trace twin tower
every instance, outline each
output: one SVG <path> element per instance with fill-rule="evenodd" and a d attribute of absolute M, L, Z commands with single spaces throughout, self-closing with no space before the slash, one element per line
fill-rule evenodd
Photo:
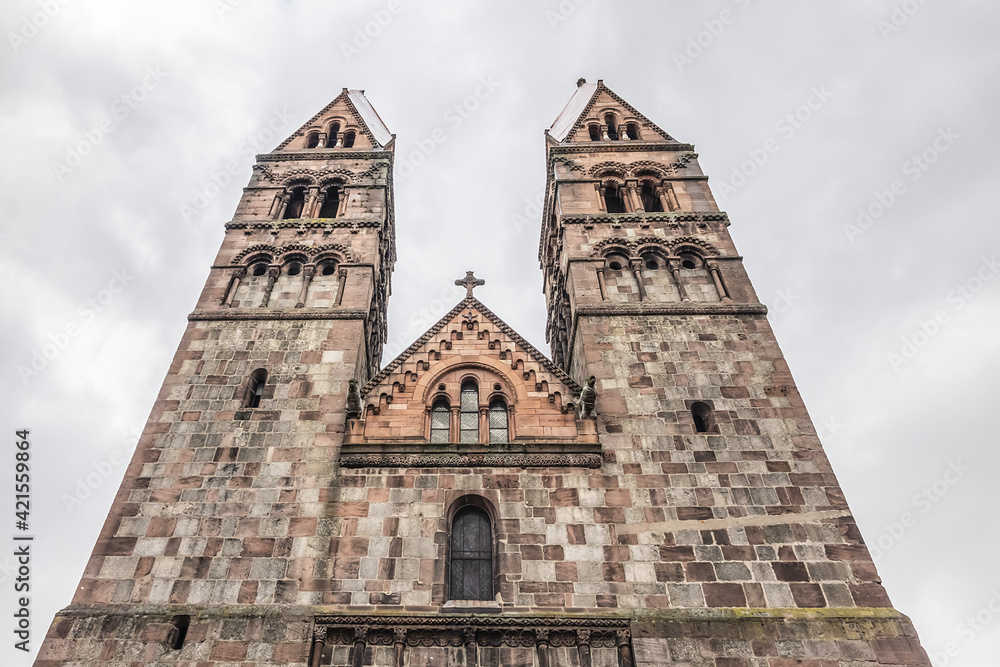
<path fill-rule="evenodd" d="M 677 141 L 602 84 L 583 81 L 544 137 L 548 177 L 539 251 L 548 310 L 548 358 L 475 297 L 476 276 L 459 280 L 469 294 L 398 357 L 380 367 L 391 273 L 395 259 L 393 164 L 395 140 L 361 90 L 345 90 L 272 152 L 259 156 L 71 605 L 55 616 L 35 665 L 87 665 L 475 667 L 744 667 L 930 665 L 911 624 L 890 603 L 727 229 L 691 145 Z"/>

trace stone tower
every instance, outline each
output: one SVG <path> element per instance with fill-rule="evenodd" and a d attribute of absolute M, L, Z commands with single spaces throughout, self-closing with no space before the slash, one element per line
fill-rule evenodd
<path fill-rule="evenodd" d="M 393 252 L 392 137 L 360 91 L 345 91 L 272 153 L 260 156 L 72 605 L 58 614 L 40 651 L 37 666 L 138 664 L 218 666 L 541 667 L 807 667 L 929 664 L 909 621 L 890 605 L 759 304 L 690 145 L 677 142 L 604 86 L 583 83 L 546 135 L 548 179 L 540 252 L 548 303 L 550 360 L 473 295 L 481 281 L 468 272 L 466 297 L 399 356 L 378 369 Z"/>

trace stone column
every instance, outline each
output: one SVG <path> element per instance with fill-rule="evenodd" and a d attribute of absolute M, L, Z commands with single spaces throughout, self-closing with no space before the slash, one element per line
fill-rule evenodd
<path fill-rule="evenodd" d="M 285 200 L 285 194 L 283 191 L 276 194 L 269 211 L 269 219 L 278 219 L 283 212 Z"/>
<path fill-rule="evenodd" d="M 714 282 L 721 301 L 726 302 L 732 302 L 722 278 L 720 269 L 715 261 L 708 261 L 706 263 Z"/>
<path fill-rule="evenodd" d="M 403 667 L 404 663 L 406 639 L 406 630 L 402 628 L 394 628 L 394 639 L 395 667 Z"/>
<path fill-rule="evenodd" d="M 460 438 L 460 407 L 452 407 L 450 410 L 450 426 L 449 441 L 455 443 L 459 442 Z"/>
<path fill-rule="evenodd" d="M 630 262 L 631 268 L 638 287 L 638 293 L 640 301 L 645 300 L 646 299 L 646 295 L 641 268 L 641 259 L 631 259 Z"/>
<path fill-rule="evenodd" d="M 340 198 L 338 204 L 338 209 L 336 213 L 335 217 L 341 217 L 345 213 L 347 205 L 348 195 L 348 191 L 345 185 L 339 191 Z"/>
<path fill-rule="evenodd" d="M 667 261 L 676 286 L 682 302 L 690 301 L 680 276 L 680 258 L 669 258 Z"/>
<path fill-rule="evenodd" d="M 609 127 L 605 124 L 600 125 L 600 130 L 602 135 L 602 139 L 606 141 L 610 140 L 609 131 Z"/>
<path fill-rule="evenodd" d="M 577 645 L 580 667 L 592 667 L 590 640 L 591 631 L 584 629 L 577 632 Z"/>
<path fill-rule="evenodd" d="M 679 210 L 679 204 L 677 200 L 676 195 L 672 186 L 667 186 L 666 191 L 667 196 L 669 200 L 670 206 L 670 210 L 673 211 Z"/>
<path fill-rule="evenodd" d="M 327 628 L 323 626 L 321 627 L 314 627 L 313 632 L 312 645 L 310 663 L 310 667 L 320 667 L 327 633 Z"/>
<path fill-rule="evenodd" d="M 308 289 L 317 267 L 310 265 L 303 268 L 303 283 L 296 303 L 294 308 L 300 308 L 304 307 Z"/>
<path fill-rule="evenodd" d="M 479 438 L 480 442 L 487 443 L 489 442 L 489 408 L 486 406 L 480 406 L 479 411 L 479 432 L 480 436 Z"/>
<path fill-rule="evenodd" d="M 600 210 L 603 212 L 607 212 L 607 206 L 604 194 L 604 190 L 601 183 L 596 183 L 595 188 L 598 194 Z"/>
<path fill-rule="evenodd" d="M 341 306 L 346 284 L 347 272 L 346 268 L 340 268 L 338 272 L 338 289 L 335 306 Z"/>
<path fill-rule="evenodd" d="M 637 209 L 635 205 L 633 185 L 628 183 L 621 187 L 621 196 L 627 213 L 635 213 Z"/>
<path fill-rule="evenodd" d="M 322 148 L 326 147 L 327 133 L 321 131 L 318 135 L 318 141 L 317 148 Z"/>
<path fill-rule="evenodd" d="M 316 217 L 314 209 L 319 193 L 318 188 L 314 187 L 310 187 L 306 193 L 301 218 L 312 218 Z"/>
<path fill-rule="evenodd" d="M 336 136 L 336 142 L 334 147 L 337 148 L 341 148 L 343 147 L 343 143 L 344 133 L 342 132 L 338 132 Z"/>
<path fill-rule="evenodd" d="M 619 667 L 634 667 L 634 663 L 632 653 L 629 634 L 628 630 L 622 629 L 618 629 L 616 633 L 618 649 Z"/>
<path fill-rule="evenodd" d="M 368 629 L 366 626 L 354 627 L 354 643 L 351 656 L 351 667 L 362 667 L 363 665 Z M 626 666 L 631 667 L 631 665 Z"/>
<path fill-rule="evenodd" d="M 241 267 L 233 271 L 226 293 L 223 298 L 222 303 L 227 308 L 232 307 L 233 302 L 241 280 L 245 275 L 246 269 Z"/>
<path fill-rule="evenodd" d="M 267 272 L 268 280 L 265 289 L 262 302 L 259 307 L 263 308 L 267 306 L 273 289 L 274 284 L 280 272 L 280 267 L 274 266 L 269 266 Z"/>
<path fill-rule="evenodd" d="M 538 667 L 549 667 L 549 657 L 548 653 L 549 641 L 549 630 L 545 628 L 536 630 L 536 645 L 537 661 Z"/>
<path fill-rule="evenodd" d="M 284 215 L 291 198 L 289 193 L 284 191 L 277 196 L 278 207 L 277 205 L 277 212 L 273 219 L 277 220 L 282 219 Z"/>
<path fill-rule="evenodd" d="M 655 194 L 656 194 L 661 204 L 661 206 L 664 212 L 668 212 L 674 210 L 670 205 L 665 189 L 662 187 L 657 187 L 655 190 Z"/>
<path fill-rule="evenodd" d="M 604 272 L 606 267 L 602 266 L 597 269 L 597 275 L 599 288 L 600 292 L 601 300 L 607 300 L 607 292 Z"/>

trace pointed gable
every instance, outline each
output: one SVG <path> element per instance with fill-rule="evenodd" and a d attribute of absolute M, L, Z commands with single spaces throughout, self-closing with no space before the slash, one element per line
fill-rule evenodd
<path fill-rule="evenodd" d="M 592 420 L 577 420 L 575 401 L 581 387 L 474 297 L 469 295 L 362 388 L 363 419 L 350 420 L 343 453 L 347 465 L 373 461 L 372 456 L 419 456 L 427 464 L 428 446 L 439 455 L 444 451 L 456 455 L 487 452 L 508 454 L 542 456 L 548 463 L 563 455 L 566 462 L 553 465 L 599 465 L 599 449 Z M 438 433 L 432 437 L 432 413 L 435 408 L 442 413 L 436 416 Z M 462 392 L 470 387 L 476 387 L 472 400 Z M 579 454 L 587 454 L 586 463 L 580 463 Z"/>
<path fill-rule="evenodd" d="M 354 143 L 351 147 L 360 149 L 385 148 L 392 141 L 393 136 L 364 94 L 364 90 L 349 90 L 345 87 L 341 93 L 278 146 L 275 151 L 307 149 L 311 133 L 329 137 L 323 147 L 334 147 L 337 138 L 331 135 L 331 129 L 336 129 L 342 138 L 349 133 L 354 133 Z"/>
<path fill-rule="evenodd" d="M 602 126 L 606 124 L 606 117 L 611 113 L 619 127 L 625 128 L 629 123 L 634 123 L 638 131 L 639 139 L 645 141 L 661 141 L 676 142 L 673 138 L 624 100 L 604 85 L 601 79 L 595 84 L 590 84 L 581 79 L 577 90 L 548 130 L 548 136 L 560 143 L 591 142 L 590 125 Z"/>

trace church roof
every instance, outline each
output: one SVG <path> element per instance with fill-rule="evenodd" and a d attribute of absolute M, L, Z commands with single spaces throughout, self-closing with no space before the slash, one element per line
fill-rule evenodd
<path fill-rule="evenodd" d="M 421 349 L 424 345 L 459 316 L 466 309 L 473 308 L 505 334 L 528 354 L 532 359 L 562 382 L 577 395 L 581 389 L 580 385 L 561 369 L 473 296 L 467 296 L 405 350 L 387 365 L 360 390 L 361 395 L 367 395 L 405 362 Z"/>
<path fill-rule="evenodd" d="M 274 150 L 279 150 L 285 147 L 295 138 L 301 136 L 320 119 L 339 103 L 343 102 L 375 146 L 384 147 L 391 141 L 393 136 L 364 94 L 364 90 L 343 88 L 341 93 L 294 132 Z"/>
<path fill-rule="evenodd" d="M 598 80 L 596 84 L 586 83 L 582 78 L 577 89 L 567 104 L 548 130 L 548 135 L 560 143 L 567 140 L 579 127 L 598 101 L 603 98 L 605 102 L 621 107 L 661 136 L 664 140 L 672 142 L 677 141 L 605 85 L 602 80 Z"/>

